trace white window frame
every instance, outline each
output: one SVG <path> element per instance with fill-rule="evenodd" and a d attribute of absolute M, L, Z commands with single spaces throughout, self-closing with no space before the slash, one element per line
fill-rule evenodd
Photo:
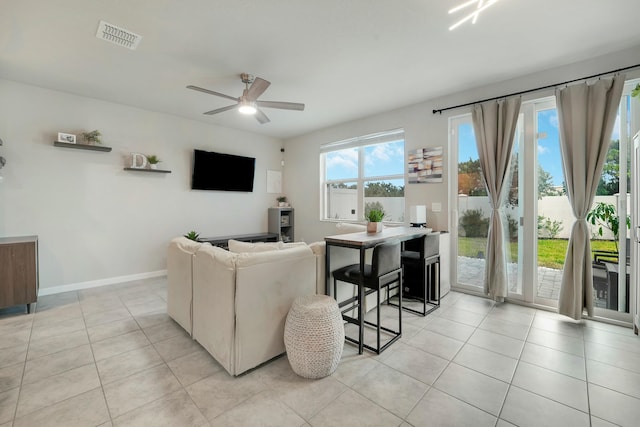
<path fill-rule="evenodd" d="M 402 141 L 404 146 L 406 145 L 404 129 L 396 129 L 367 135 L 321 145 L 320 152 L 320 221 L 335 222 L 362 222 L 364 219 L 364 212 L 365 206 L 364 198 L 365 182 L 375 181 L 396 180 L 402 180 L 406 193 L 406 165 L 403 169 L 403 173 L 399 174 L 374 176 L 364 177 L 365 148 L 372 145 Z M 356 214 L 357 220 L 328 218 L 326 216 L 326 210 L 328 201 L 326 189 L 329 184 L 357 183 L 357 199 Z M 358 176 L 349 178 L 333 180 L 327 180 L 326 175 L 326 154 L 337 151 L 343 150 L 350 148 L 358 148 Z M 403 222 L 393 221 L 383 221 L 392 224 L 400 224 Z M 406 159 L 406 151 L 402 158 Z"/>

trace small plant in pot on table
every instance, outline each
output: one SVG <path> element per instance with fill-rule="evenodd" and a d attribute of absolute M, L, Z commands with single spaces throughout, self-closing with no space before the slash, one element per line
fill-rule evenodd
<path fill-rule="evenodd" d="M 383 226 L 382 221 L 385 215 L 383 210 L 376 209 L 372 209 L 366 214 L 365 218 L 367 221 L 367 232 L 372 233 L 382 232 Z"/>
<path fill-rule="evenodd" d="M 287 201 L 287 197 L 285 196 L 279 196 L 281 197 L 277 197 L 278 207 L 287 207 L 288 205 Z"/>

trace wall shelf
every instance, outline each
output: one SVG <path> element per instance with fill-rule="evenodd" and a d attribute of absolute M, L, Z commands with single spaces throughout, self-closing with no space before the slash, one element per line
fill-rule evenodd
<path fill-rule="evenodd" d="M 103 146 L 97 145 L 81 144 L 77 144 L 67 143 L 55 141 L 54 146 L 58 147 L 78 149 L 97 151 L 108 152 L 112 151 L 112 147 Z"/>
<path fill-rule="evenodd" d="M 131 168 L 125 167 L 124 170 L 129 171 L 145 172 L 160 173 L 171 173 L 171 171 L 170 170 L 152 169 L 135 168 Z"/>

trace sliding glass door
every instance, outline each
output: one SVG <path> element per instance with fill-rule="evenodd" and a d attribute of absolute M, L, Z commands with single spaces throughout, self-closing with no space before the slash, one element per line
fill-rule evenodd
<path fill-rule="evenodd" d="M 560 150 L 558 115 L 553 97 L 523 103 L 514 142 L 510 173 L 503 206 L 504 215 L 503 220 L 509 284 L 509 298 L 544 306 L 557 307 L 565 255 L 574 218 L 567 196 Z M 637 123 L 632 119 L 638 116 L 637 106 L 629 95 L 636 82 L 629 82 L 625 91 L 597 194 L 589 217 L 592 239 L 594 282 L 593 292 L 597 316 L 630 322 L 630 297 L 633 290 L 629 288 L 629 231 L 627 224 L 629 205 L 630 138 L 637 129 Z M 456 183 L 450 187 L 454 211 L 452 222 L 452 237 L 456 239 L 453 249 L 457 265 L 453 282 L 459 289 L 475 292 L 483 292 L 486 246 L 489 218 L 491 210 L 480 169 L 471 116 L 468 114 L 450 119 L 450 148 L 452 163 L 450 168 L 457 168 Z"/>

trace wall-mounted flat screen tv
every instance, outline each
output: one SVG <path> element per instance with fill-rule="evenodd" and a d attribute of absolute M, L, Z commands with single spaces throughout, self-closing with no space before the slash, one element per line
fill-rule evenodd
<path fill-rule="evenodd" d="M 210 152 L 196 149 L 194 152 L 192 182 L 192 189 L 201 190 L 233 191 L 244 192 L 252 192 L 255 172 L 255 158 L 214 152 Z"/>

